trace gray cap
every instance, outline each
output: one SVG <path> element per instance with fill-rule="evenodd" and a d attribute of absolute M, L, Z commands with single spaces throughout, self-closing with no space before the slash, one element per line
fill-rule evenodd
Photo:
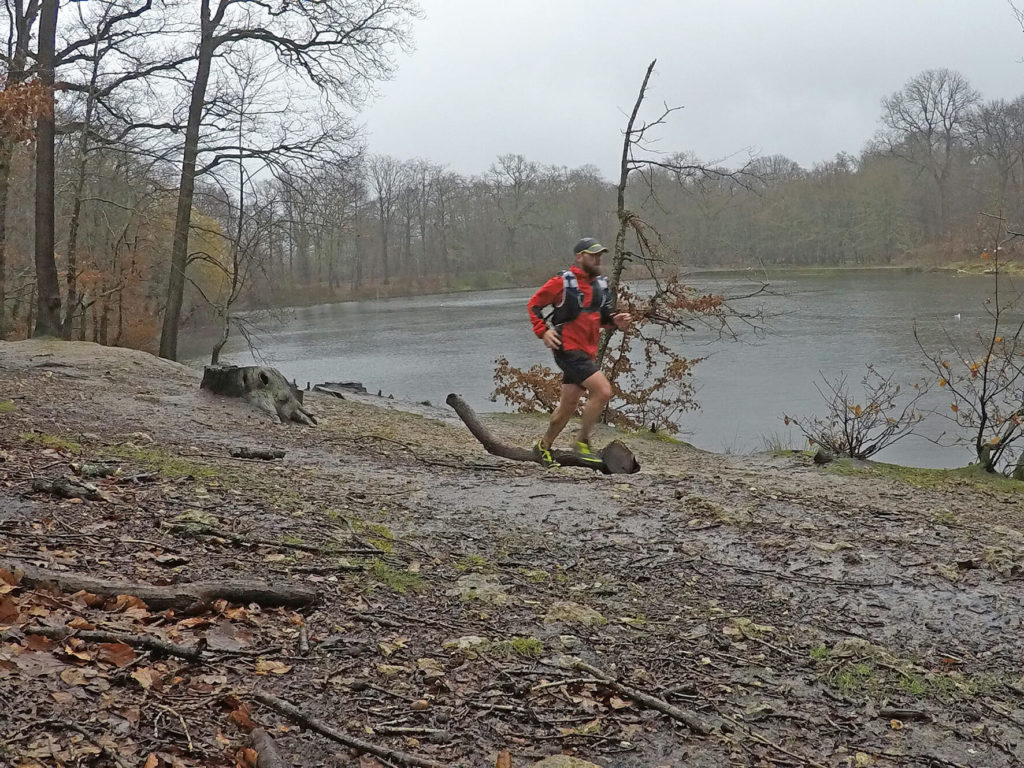
<path fill-rule="evenodd" d="M 587 237 L 581 239 L 575 244 L 573 254 L 575 255 L 583 252 L 594 254 L 608 251 L 608 249 L 599 243 L 596 239 Z"/>

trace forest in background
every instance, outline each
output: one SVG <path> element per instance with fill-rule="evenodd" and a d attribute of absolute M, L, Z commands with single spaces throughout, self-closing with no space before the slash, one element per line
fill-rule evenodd
<path fill-rule="evenodd" d="M 570 245 L 583 233 L 610 240 L 616 228 L 615 186 L 594 167 L 543 166 L 517 153 L 504 154 L 478 175 L 464 176 L 428 161 L 373 154 L 352 126 L 370 81 L 391 74 L 390 50 L 403 46 L 416 8 L 401 0 L 326 2 L 359 32 L 383 18 L 385 32 L 317 53 L 315 71 L 308 40 L 324 19 L 298 15 L 299 24 L 278 29 L 258 4 L 201 0 L 207 20 L 202 25 L 179 13 L 190 4 L 108 1 L 66 6 L 57 32 L 54 251 L 66 337 L 155 350 L 162 329 L 227 324 L 238 309 L 452 290 L 492 288 L 534 283 L 571 258 Z M 979 211 L 1011 216 L 1024 202 L 1024 95 L 1012 101 L 984 99 L 960 73 L 942 69 L 923 72 L 881 100 L 878 130 L 858 155 L 844 153 L 806 169 L 784 155 L 737 156 L 720 163 L 677 151 L 631 179 L 631 206 L 661 234 L 669 269 L 916 264 L 947 265 L 971 259 L 988 244 Z M 11 339 L 31 334 L 37 306 L 35 143 L 4 122 L 0 162 L 6 206 L 0 265 L 0 336 Z M 35 1 L 10 7 L 5 92 L 33 81 L 32 28 L 23 23 Z M 203 47 L 210 48 L 206 88 L 197 105 L 196 81 Z M 180 308 L 168 324 L 166 309 L 174 299 L 173 275 L 182 275 Z M 724 172 L 679 172 L 682 167 Z"/>

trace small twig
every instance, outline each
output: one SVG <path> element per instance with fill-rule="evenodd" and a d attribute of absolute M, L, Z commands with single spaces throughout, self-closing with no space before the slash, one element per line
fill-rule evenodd
<path fill-rule="evenodd" d="M 88 642 L 121 643 L 131 646 L 175 656 L 192 661 L 202 661 L 202 654 L 199 649 L 180 645 L 148 635 L 139 635 L 91 630 L 75 630 L 65 627 L 50 627 L 28 626 L 23 629 L 26 634 L 42 636 L 61 641 L 73 636 Z"/>
<path fill-rule="evenodd" d="M 310 650 L 308 632 L 306 625 L 302 625 L 299 630 L 298 647 L 300 656 L 305 656 L 309 654 Z"/>
<path fill-rule="evenodd" d="M 155 704 L 158 708 L 167 712 L 177 717 L 184 731 L 188 745 L 188 749 L 190 753 L 194 751 L 194 747 L 187 724 L 181 714 L 172 708 L 161 704 Z"/>
<path fill-rule="evenodd" d="M 588 678 L 574 678 L 558 681 L 554 681 L 538 684 L 532 687 L 529 692 L 534 693 L 548 689 L 577 684 L 591 684 L 605 682 L 597 678 L 590 677 Z"/>
<path fill-rule="evenodd" d="M 573 664 L 574 669 L 588 673 L 610 687 L 632 699 L 638 703 L 661 712 L 684 724 L 692 730 L 702 735 L 709 735 L 712 731 L 712 727 L 699 718 L 695 713 L 679 708 L 661 699 L 619 682 L 607 673 L 578 659 Z"/>
<path fill-rule="evenodd" d="M 760 743 L 790 757 L 812 766 L 814 768 L 826 768 L 828 767 L 810 758 L 794 753 L 775 743 L 748 727 L 741 724 L 735 720 L 719 712 L 722 719 L 731 724 L 741 732 L 753 738 Z"/>
<path fill-rule="evenodd" d="M 422 768 L 447 768 L 444 764 L 429 758 L 398 750 L 393 750 L 344 734 L 321 721 L 305 713 L 290 703 L 264 692 L 256 692 L 254 696 L 256 700 L 284 716 L 332 740 L 360 751 L 402 764 Z"/>

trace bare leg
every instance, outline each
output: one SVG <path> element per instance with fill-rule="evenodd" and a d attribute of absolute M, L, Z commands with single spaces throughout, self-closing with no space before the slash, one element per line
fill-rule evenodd
<path fill-rule="evenodd" d="M 603 372 L 599 371 L 587 378 L 583 383 L 588 395 L 586 404 L 584 408 L 580 428 L 576 439 L 581 442 L 589 443 L 592 430 L 604 409 L 612 397 L 611 386 Z"/>
<path fill-rule="evenodd" d="M 584 388 L 574 384 L 562 383 L 560 402 L 551 416 L 548 428 L 542 439 L 542 443 L 546 448 L 550 448 L 575 412 L 579 401 L 584 392 Z"/>

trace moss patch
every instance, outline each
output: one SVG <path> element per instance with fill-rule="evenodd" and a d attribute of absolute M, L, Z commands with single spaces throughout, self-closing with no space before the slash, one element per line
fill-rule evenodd
<path fill-rule="evenodd" d="M 0 413 L 7 413 L 15 411 L 16 407 L 13 401 L 9 400 L 0 400 Z"/>
<path fill-rule="evenodd" d="M 398 569 L 391 566 L 379 559 L 373 559 L 367 572 L 376 582 L 395 592 L 404 593 L 410 590 L 419 592 L 423 587 L 423 579 L 419 574 L 403 569 Z"/>
<path fill-rule="evenodd" d="M 996 474 L 986 472 L 976 465 L 953 469 L 934 469 L 911 467 L 875 462 L 856 462 L 849 459 L 838 459 L 825 467 L 825 471 L 833 474 L 866 477 L 880 477 L 900 481 L 918 488 L 950 489 L 966 486 L 1010 493 L 1024 494 L 1024 483 Z"/>
<path fill-rule="evenodd" d="M 190 476 L 198 480 L 205 480 L 218 476 L 218 471 L 213 467 L 189 460 L 180 456 L 173 455 L 151 447 L 143 448 L 129 443 L 105 448 L 103 453 L 131 461 L 143 467 L 157 472 L 166 477 L 173 477 Z"/>
<path fill-rule="evenodd" d="M 19 436 L 21 440 L 30 445 L 34 445 L 75 454 L 80 454 L 83 450 L 81 444 L 58 436 L 44 433 L 28 432 L 23 433 Z"/>

